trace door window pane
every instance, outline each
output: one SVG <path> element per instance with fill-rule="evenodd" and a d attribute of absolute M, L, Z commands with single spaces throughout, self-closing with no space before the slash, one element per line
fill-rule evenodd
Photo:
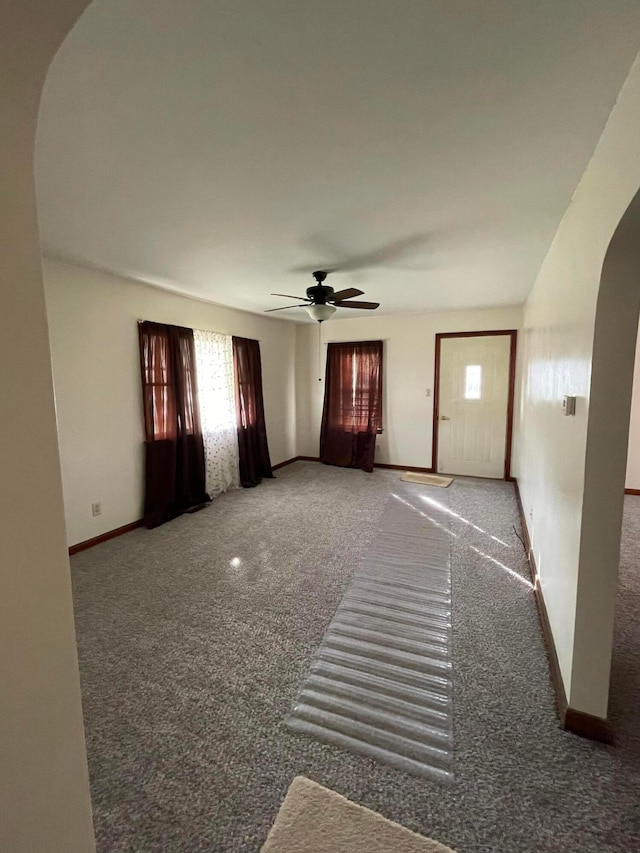
<path fill-rule="evenodd" d="M 465 375 L 465 390 L 464 397 L 468 400 L 480 400 L 482 395 L 482 365 L 467 365 Z"/>

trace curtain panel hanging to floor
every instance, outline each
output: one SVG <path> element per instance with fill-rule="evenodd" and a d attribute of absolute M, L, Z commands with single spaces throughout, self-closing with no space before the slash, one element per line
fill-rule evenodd
<path fill-rule="evenodd" d="M 322 462 L 338 466 L 360 468 L 368 472 L 373 471 L 376 437 L 382 426 L 382 367 L 383 345 L 381 340 L 364 342 L 328 343 L 325 383 L 325 391 L 320 443 L 320 458 Z"/>
<path fill-rule="evenodd" d="M 263 478 L 273 478 L 268 446 L 264 413 L 261 360 L 259 342 L 255 340 L 236 337 L 232 338 L 235 379 L 235 392 L 236 414 L 239 455 L 240 483 L 244 487 L 252 487 L 258 485 Z"/>
<path fill-rule="evenodd" d="M 233 352 L 231 335 L 223 335 L 208 331 L 194 330 L 194 339 L 199 403 L 205 456 L 206 476 L 206 492 L 213 498 L 225 490 L 239 487 L 239 459 L 235 404 Z"/>
<path fill-rule="evenodd" d="M 153 528 L 187 511 L 203 505 L 209 500 L 205 487 L 205 470 L 204 451 L 197 400 L 196 372 L 193 330 L 185 328 L 145 321 L 138 324 L 145 433 L 145 489 L 144 522 L 147 527 Z"/>

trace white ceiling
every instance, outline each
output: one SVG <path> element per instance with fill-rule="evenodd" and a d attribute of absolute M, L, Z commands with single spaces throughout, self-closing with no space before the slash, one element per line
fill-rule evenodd
<path fill-rule="evenodd" d="M 223 0 L 94 0 L 59 52 L 48 76 L 41 110 L 37 154 L 38 197 L 44 251 L 49 256 L 122 274 L 224 304 L 257 312 L 289 303 L 269 292 L 300 293 L 313 282 L 304 270 L 362 260 L 363 269 L 330 277 L 334 288 L 357 286 L 382 305 L 378 313 L 407 313 L 522 302 L 526 298 L 551 240 L 598 139 L 640 44 L 640 2 L 633 0 Z M 269 315 L 309 320 L 302 309 Z"/>

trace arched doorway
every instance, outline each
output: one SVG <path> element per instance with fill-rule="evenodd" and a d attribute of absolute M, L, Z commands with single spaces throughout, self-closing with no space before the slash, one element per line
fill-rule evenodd
<path fill-rule="evenodd" d="M 584 490 L 571 691 L 571 705 L 578 708 L 593 707 L 598 717 L 607 715 L 624 493 L 631 398 L 640 302 L 640 192 L 638 192 L 624 214 L 609 244 L 602 269 L 596 309 L 591 377 L 591 391 L 587 435 Z"/>
<path fill-rule="evenodd" d="M 3 402 L 0 429 L 0 557 L 0 646 L 2 650 L 2 720 L 0 731 L 2 762 L 3 819 L 0 823 L 0 849 L 13 851 L 60 850 L 90 853 L 94 846 L 64 519 L 48 335 L 36 207 L 33 157 L 40 96 L 51 59 L 89 0 L 51 0 L 46 4 L 12 2 L 2 4 L 2 30 L 0 36 L 0 110 L 3 120 L 0 142 L 0 181 L 4 187 L 0 204 L 0 315 L 4 323 L 0 343 L 0 386 Z"/>

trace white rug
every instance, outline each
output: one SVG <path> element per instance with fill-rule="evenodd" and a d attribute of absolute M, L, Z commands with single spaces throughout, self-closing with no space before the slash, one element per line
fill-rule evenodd
<path fill-rule="evenodd" d="M 325 788 L 302 776 L 294 778 L 261 853 L 453 853 L 451 848 L 412 832 L 377 813 L 356 804 L 337 793 Z"/>
<path fill-rule="evenodd" d="M 415 472 L 406 472 L 399 478 L 403 481 L 418 484 L 445 487 L 449 486 L 453 481 L 453 477 L 446 477 L 433 474 L 426 474 Z"/>

